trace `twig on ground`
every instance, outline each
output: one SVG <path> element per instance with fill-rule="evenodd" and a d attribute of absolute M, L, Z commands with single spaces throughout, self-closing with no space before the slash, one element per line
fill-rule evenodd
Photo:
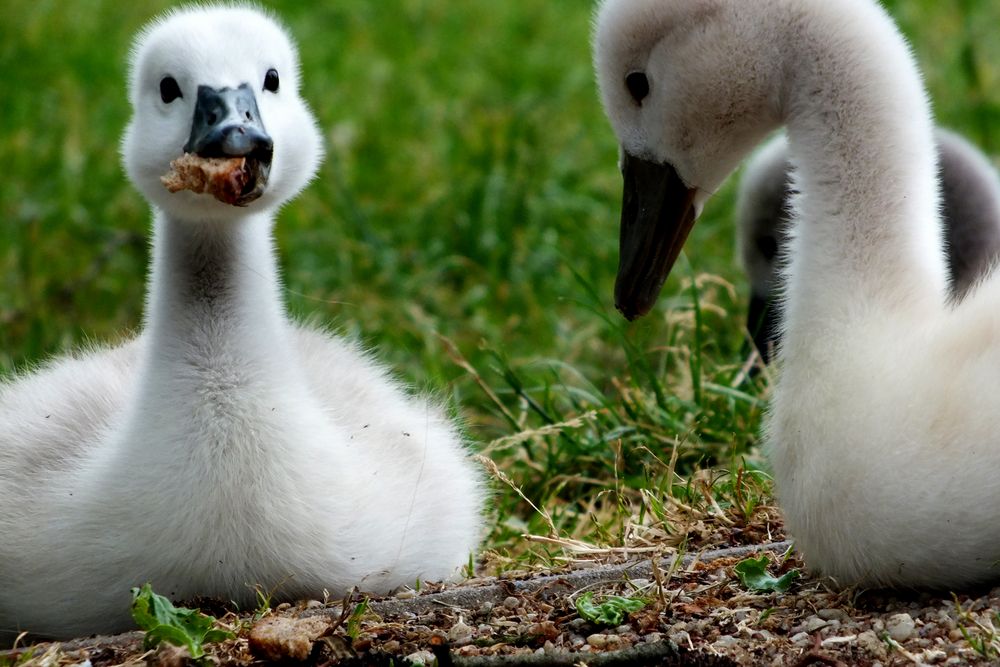
<path fill-rule="evenodd" d="M 848 667 L 845 663 L 833 657 L 826 655 L 821 652 L 821 639 L 818 633 L 813 638 L 814 645 L 812 649 L 803 655 L 792 667 L 805 667 L 816 664 L 824 664 L 833 667 Z"/>
<path fill-rule="evenodd" d="M 738 665 L 729 658 L 689 652 L 666 640 L 652 643 L 642 644 L 623 650 L 589 654 L 567 653 L 538 653 L 510 655 L 466 657 L 452 656 L 447 646 L 431 646 L 440 667 L 574 667 L 583 663 L 589 667 L 637 667 L 652 666 L 679 667 L 728 667 Z"/>

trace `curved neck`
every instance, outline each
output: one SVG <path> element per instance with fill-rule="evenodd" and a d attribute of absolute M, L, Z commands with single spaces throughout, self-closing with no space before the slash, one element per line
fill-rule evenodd
<path fill-rule="evenodd" d="M 797 202 L 796 237 L 791 246 L 786 309 L 790 338 L 802 322 L 834 321 L 841 330 L 851 320 L 944 308 L 946 297 L 946 277 L 940 216 L 938 212 L 939 191 L 932 117 L 920 77 L 907 47 L 889 17 L 872 3 L 832 3 L 808 2 L 808 16 L 797 23 L 799 33 L 787 53 L 784 99 L 791 161 L 795 168 L 794 189 L 802 193 Z M 844 12 L 854 12 L 846 22 Z"/>
<path fill-rule="evenodd" d="M 280 365 L 281 351 L 286 345 L 287 328 L 271 237 L 272 218 L 266 213 L 228 221 L 194 222 L 170 218 L 158 210 L 154 217 L 153 245 L 154 251 L 147 292 L 146 333 L 150 358 L 156 366 L 173 365 L 181 370 L 167 375 L 189 377 L 189 369 L 215 366 L 219 358 L 230 364 L 264 363 Z"/>

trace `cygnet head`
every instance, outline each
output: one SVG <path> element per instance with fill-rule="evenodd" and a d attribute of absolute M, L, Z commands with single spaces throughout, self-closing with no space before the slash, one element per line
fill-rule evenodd
<path fill-rule="evenodd" d="M 787 140 L 784 134 L 779 134 L 758 150 L 746 164 L 738 192 L 736 208 L 736 223 L 741 262 L 750 282 L 750 295 L 747 328 L 764 362 L 769 363 L 778 340 L 779 322 L 777 298 L 780 258 L 782 253 L 787 247 L 791 221 L 791 166 L 789 162 Z"/>
<path fill-rule="evenodd" d="M 597 12 L 594 41 L 595 67 L 603 105 L 621 145 L 621 167 L 625 180 L 622 221 L 621 260 L 616 288 L 616 305 L 629 320 L 641 315 L 650 309 L 704 202 L 739 163 L 741 157 L 777 123 L 777 101 L 768 95 L 778 87 L 763 79 L 777 75 L 773 67 L 760 66 L 775 58 L 764 52 L 776 46 L 740 33 L 753 30 L 752 16 L 739 16 L 741 3 L 712 0 L 605 0 Z M 660 235 L 662 225 L 644 217 L 664 215 L 682 220 L 677 235 Z M 662 205 L 676 209 L 661 212 Z"/>
<path fill-rule="evenodd" d="M 930 129 L 929 115 L 911 112 L 925 102 L 923 89 L 906 46 L 885 11 L 873 0 L 759 0 L 604 0 L 596 13 L 594 40 L 595 68 L 603 105 L 621 146 L 621 166 L 624 178 L 620 265 L 616 287 L 616 307 L 631 320 L 649 311 L 701 208 L 754 146 L 782 123 L 797 127 L 796 135 L 816 140 L 812 152 L 825 151 L 822 135 L 831 124 L 822 117 L 822 103 L 848 95 L 865 106 L 851 111 L 865 122 L 864 133 L 848 138 L 859 145 L 842 149 L 876 152 L 880 141 L 874 129 L 902 118 L 913 118 L 897 143 L 904 144 Z M 921 161 L 930 153 L 913 141 L 906 150 Z M 864 164 L 874 167 L 880 160 L 873 158 Z M 882 64 L 897 63 L 897 70 Z"/>
<path fill-rule="evenodd" d="M 776 60 L 766 45 L 747 35 L 753 28 L 752 14 L 740 17 L 740 3 L 717 0 L 605 0 L 597 11 L 594 40 L 595 66 L 603 106 L 620 141 L 624 160 L 631 158 L 671 164 L 685 183 L 700 190 L 695 203 L 704 202 L 738 164 L 741 154 L 761 140 L 763 127 L 777 123 L 777 101 L 764 94 L 776 88 L 763 79 L 778 75 L 773 66 L 760 66 Z"/>
<path fill-rule="evenodd" d="M 739 186 L 736 207 L 736 223 L 741 261 L 749 279 L 752 295 L 766 299 L 775 291 L 778 271 L 777 262 L 779 252 L 785 247 L 791 215 L 791 167 L 788 157 L 787 139 L 784 134 L 779 134 L 755 152 L 744 168 L 744 174 Z"/>
<path fill-rule="evenodd" d="M 297 194 L 314 176 L 322 158 L 321 139 L 313 117 L 299 93 L 300 80 L 298 56 L 292 41 L 274 19 L 249 7 L 195 6 L 170 12 L 148 24 L 138 35 L 131 52 L 129 94 L 133 114 L 122 141 L 122 156 L 128 176 L 155 206 L 173 217 L 192 220 L 232 219 L 249 211 L 273 209 Z M 170 162 L 187 152 L 207 157 L 246 156 L 252 173 L 237 206 L 223 203 L 209 194 L 196 194 L 190 191 L 169 192 L 160 179 L 170 168 Z"/>

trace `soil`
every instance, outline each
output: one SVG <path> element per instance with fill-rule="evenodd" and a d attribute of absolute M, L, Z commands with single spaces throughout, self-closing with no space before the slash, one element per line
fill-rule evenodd
<path fill-rule="evenodd" d="M 787 553 L 788 542 L 773 542 L 757 546 L 708 550 L 681 558 L 666 553 L 655 559 L 573 566 L 565 571 L 473 580 L 454 586 L 431 586 L 379 599 L 356 593 L 342 602 L 305 601 L 296 605 L 282 604 L 259 618 L 236 615 L 219 602 L 197 601 L 199 608 L 220 618 L 219 624 L 236 632 L 236 639 L 208 646 L 209 662 L 225 665 L 255 665 L 276 662 L 337 666 L 427 664 L 456 667 L 538 665 L 689 665 L 693 666 L 782 665 L 886 666 L 891 665 L 988 665 L 1000 661 L 1000 641 L 993 628 L 1000 623 L 1000 587 L 958 595 L 840 590 L 821 580 L 801 576 L 786 593 L 749 591 L 740 581 L 733 566 L 754 553 L 768 554 L 774 576 L 803 565 Z M 188 662 L 185 651 L 167 647 L 143 652 L 141 632 L 113 637 L 97 637 L 0 653 L 0 665 L 130 665 L 141 664 L 180 665 Z M 582 619 L 573 602 L 587 590 L 599 601 L 613 595 L 645 598 L 647 605 L 611 627 Z"/>

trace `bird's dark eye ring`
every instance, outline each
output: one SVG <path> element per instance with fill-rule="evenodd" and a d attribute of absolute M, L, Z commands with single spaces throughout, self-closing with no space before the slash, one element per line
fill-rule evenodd
<path fill-rule="evenodd" d="M 625 84 L 635 102 L 641 106 L 643 99 L 649 94 L 650 90 L 649 80 L 644 72 L 636 71 L 628 74 L 625 79 Z"/>
<path fill-rule="evenodd" d="M 182 98 L 183 96 L 177 81 L 172 77 L 168 76 L 161 79 L 159 86 L 161 98 L 163 102 L 169 104 L 178 98 Z"/>
<path fill-rule="evenodd" d="M 279 76 L 277 71 L 273 67 L 266 72 L 263 89 L 272 92 L 277 92 L 279 88 Z"/>

